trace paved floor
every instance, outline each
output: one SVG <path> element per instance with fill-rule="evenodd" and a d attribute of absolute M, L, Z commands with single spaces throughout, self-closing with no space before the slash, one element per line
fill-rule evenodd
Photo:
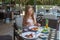
<path fill-rule="evenodd" d="M 59 39 L 60 40 L 60 23 L 59 26 L 59 31 L 57 31 L 57 39 Z"/>
<path fill-rule="evenodd" d="M 2 22 L 0 22 L 0 35 L 11 35 L 13 38 L 13 30 L 12 23 L 7 24 Z"/>

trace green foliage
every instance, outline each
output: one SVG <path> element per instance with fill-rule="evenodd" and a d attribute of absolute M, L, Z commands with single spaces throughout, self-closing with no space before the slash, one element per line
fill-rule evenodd
<path fill-rule="evenodd" d="M 37 5 L 42 5 L 42 3 L 38 1 L 37 2 L 36 1 Z"/>
<path fill-rule="evenodd" d="M 49 5 L 47 4 L 56 5 L 60 5 L 60 0 L 36 0 L 36 4 L 39 5 L 45 5 L 43 4 Z M 33 5 L 34 5 L 34 0 L 30 0 L 28 1 L 29 0 L 25 0 L 29 2 L 25 3 L 25 2 L 26 1 L 22 0 L 23 2 L 18 1 L 20 0 L 16 0 L 17 5 L 18 4 L 20 3 L 25 4 L 23 3 Z M 12 0 L 5 0 L 6 3 L 8 3 Z M 3 1 L 1 0 L 0 0 L 1 3 Z M 43 1 L 45 2 L 40 2 Z"/>
<path fill-rule="evenodd" d="M 6 3 L 8 3 L 12 0 L 5 0 Z"/>
<path fill-rule="evenodd" d="M 26 5 L 31 4 L 29 5 L 34 5 L 34 0 L 29 0 L 26 4 Z"/>
<path fill-rule="evenodd" d="M 54 0 L 54 5 L 60 5 L 60 0 Z"/>
<path fill-rule="evenodd" d="M 3 1 L 1 0 L 0 0 L 1 3 Z"/>
<path fill-rule="evenodd" d="M 16 0 L 16 3 L 19 4 L 20 3 L 19 0 Z"/>

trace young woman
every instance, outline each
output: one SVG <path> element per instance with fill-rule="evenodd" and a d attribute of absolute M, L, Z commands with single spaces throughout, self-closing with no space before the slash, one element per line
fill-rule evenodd
<path fill-rule="evenodd" d="M 23 18 L 23 26 L 26 27 L 34 26 L 38 26 L 41 25 L 36 22 L 36 18 L 34 14 L 34 10 L 32 6 L 31 5 L 27 5 L 25 9 L 25 14 Z"/>

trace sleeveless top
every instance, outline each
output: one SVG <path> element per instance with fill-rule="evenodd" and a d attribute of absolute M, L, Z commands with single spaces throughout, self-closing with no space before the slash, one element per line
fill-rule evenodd
<path fill-rule="evenodd" d="M 26 21 L 29 22 L 32 27 L 34 24 L 33 19 L 30 18 Z"/>

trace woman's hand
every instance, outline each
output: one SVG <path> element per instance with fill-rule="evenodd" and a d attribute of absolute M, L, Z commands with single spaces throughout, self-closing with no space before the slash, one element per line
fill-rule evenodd
<path fill-rule="evenodd" d="M 36 23 L 35 26 L 41 26 L 41 24 L 40 23 Z"/>
<path fill-rule="evenodd" d="M 41 24 L 37 23 L 38 26 L 41 26 Z"/>

